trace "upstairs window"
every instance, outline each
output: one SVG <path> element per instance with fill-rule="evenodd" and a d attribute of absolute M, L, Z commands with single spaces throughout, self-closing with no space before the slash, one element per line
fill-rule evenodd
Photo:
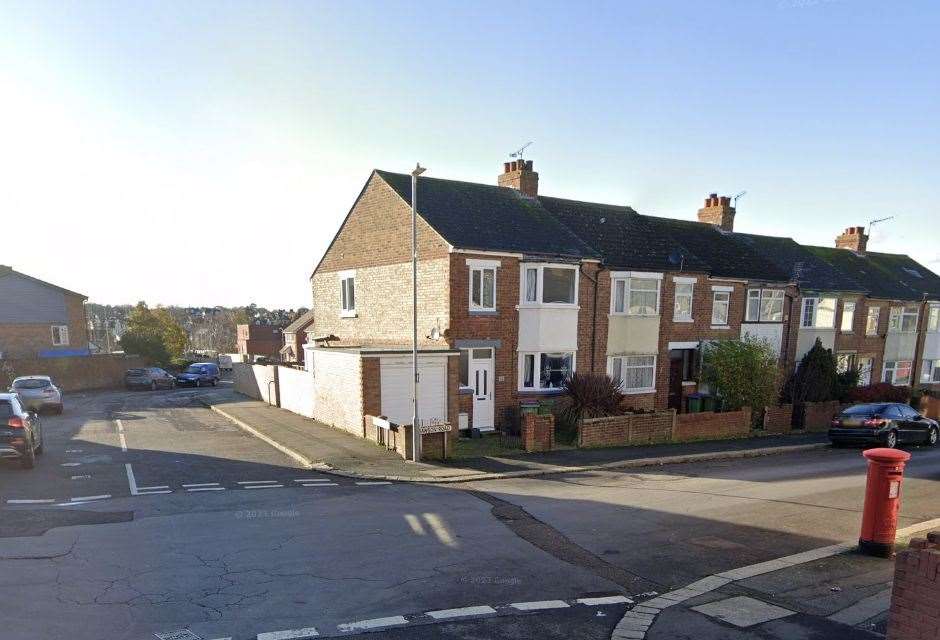
<path fill-rule="evenodd" d="M 866 336 L 876 336 L 878 335 L 881 307 L 869 307 L 866 320 Z"/>
<path fill-rule="evenodd" d="M 527 266 L 523 269 L 521 287 L 523 304 L 531 304 L 573 305 L 577 303 L 577 278 L 578 272 L 577 267 L 545 265 Z"/>
<path fill-rule="evenodd" d="M 731 291 L 713 291 L 713 299 L 711 323 L 715 326 L 724 326 L 728 325 Z"/>
<path fill-rule="evenodd" d="M 53 346 L 69 346 L 69 337 L 68 326 L 64 325 L 54 325 L 51 327 L 52 335 L 52 342 Z"/>
<path fill-rule="evenodd" d="M 928 314 L 926 330 L 929 332 L 936 332 L 940 331 L 940 305 L 930 305 L 928 309 Z"/>
<path fill-rule="evenodd" d="M 471 267 L 470 272 L 470 294 L 469 307 L 470 311 L 487 311 L 491 312 L 496 310 L 496 269 L 492 267 Z"/>
<path fill-rule="evenodd" d="M 836 303 L 836 298 L 805 298 L 803 301 L 802 327 L 813 328 L 834 328 Z"/>
<path fill-rule="evenodd" d="M 660 294 L 661 279 L 654 277 L 630 276 L 632 277 L 613 278 L 613 313 L 637 316 L 655 316 L 659 314 Z"/>
<path fill-rule="evenodd" d="M 749 289 L 746 315 L 746 320 L 750 322 L 783 322 L 784 291 L 776 289 Z"/>
<path fill-rule="evenodd" d="M 894 333 L 914 333 L 917 329 L 918 313 L 916 308 L 892 307 L 890 311 L 889 322 L 889 332 Z"/>
<path fill-rule="evenodd" d="M 341 303 L 341 317 L 356 317 L 355 284 L 355 272 L 340 272 Z"/>
<path fill-rule="evenodd" d="M 844 333 L 849 333 L 853 332 L 854 320 L 856 305 L 855 301 L 851 302 L 847 301 L 843 303 L 843 309 L 841 321 L 841 331 Z"/>
<path fill-rule="evenodd" d="M 674 278 L 674 284 L 675 288 L 674 295 L 674 321 L 683 322 L 692 322 L 692 311 L 694 283 L 680 280 Z"/>

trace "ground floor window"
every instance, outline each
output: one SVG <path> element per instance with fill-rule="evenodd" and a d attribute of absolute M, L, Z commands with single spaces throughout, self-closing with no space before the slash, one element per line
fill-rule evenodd
<path fill-rule="evenodd" d="M 940 383 L 940 359 L 925 359 L 922 364 L 921 379 L 921 383 Z"/>
<path fill-rule="evenodd" d="M 840 374 L 856 368 L 856 353 L 852 352 L 841 352 L 836 355 L 837 370 Z"/>
<path fill-rule="evenodd" d="M 609 372 L 611 377 L 619 386 L 624 393 L 638 393 L 655 391 L 655 375 L 656 355 L 640 355 L 638 356 L 617 356 L 609 359 Z"/>
<path fill-rule="evenodd" d="M 575 360 L 573 352 L 540 352 L 536 353 L 520 353 L 520 389 L 525 390 L 535 390 L 558 389 L 562 388 L 566 380 L 573 374 Z"/>
<path fill-rule="evenodd" d="M 859 357 L 858 362 L 859 377 L 858 386 L 867 386 L 871 384 L 874 359 L 870 357 Z"/>
<path fill-rule="evenodd" d="M 911 377 L 912 361 L 886 361 L 884 367 L 882 381 L 898 386 L 910 385 L 911 381 Z"/>

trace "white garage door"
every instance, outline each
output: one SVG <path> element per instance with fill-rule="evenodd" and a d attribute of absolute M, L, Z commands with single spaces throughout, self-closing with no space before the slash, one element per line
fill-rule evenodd
<path fill-rule="evenodd" d="M 412 419 L 412 362 L 410 357 L 384 357 L 380 359 L 381 395 L 381 412 L 393 422 L 401 424 L 410 424 Z M 439 419 L 447 420 L 447 380 L 446 357 L 423 357 L 419 355 L 419 367 L 420 381 L 418 389 L 419 409 L 419 420 Z"/>

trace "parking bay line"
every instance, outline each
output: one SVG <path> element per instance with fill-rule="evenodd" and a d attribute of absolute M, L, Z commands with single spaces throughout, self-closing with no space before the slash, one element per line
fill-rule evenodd
<path fill-rule="evenodd" d="M 279 481 L 271 480 L 257 480 L 255 481 L 238 481 L 237 484 L 242 485 L 247 485 L 268 484 L 277 484 Z"/>
<path fill-rule="evenodd" d="M 240 488 L 247 489 L 258 489 L 279 488 L 283 488 L 284 485 L 280 484 L 265 484 L 261 485 L 245 485 Z"/>
<path fill-rule="evenodd" d="M 119 419 L 115 419 L 118 429 L 118 433 L 121 446 L 122 452 L 127 452 L 127 445 L 122 421 Z"/>
<path fill-rule="evenodd" d="M 125 463 L 126 472 L 129 486 L 130 493 L 133 497 L 133 495 L 138 495 L 139 493 L 135 477 L 130 463 Z"/>
<path fill-rule="evenodd" d="M 111 494 L 101 494 L 103 495 L 88 496 L 80 497 L 76 497 L 70 498 L 70 502 L 83 502 L 107 499 L 111 498 Z"/>
<path fill-rule="evenodd" d="M 193 488 L 187 488 L 186 491 L 189 492 L 218 491 L 226 490 L 226 487 L 195 487 Z"/>
<path fill-rule="evenodd" d="M 6 503 L 13 504 L 50 504 L 55 502 L 55 499 L 8 499 Z"/>
<path fill-rule="evenodd" d="M 212 482 L 210 483 L 196 483 L 182 484 L 181 486 L 185 488 L 191 488 L 206 487 L 219 486 L 219 482 Z"/>

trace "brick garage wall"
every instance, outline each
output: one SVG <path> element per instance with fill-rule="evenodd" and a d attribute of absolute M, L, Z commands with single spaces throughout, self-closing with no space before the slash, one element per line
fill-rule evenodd
<path fill-rule="evenodd" d="M 793 408 L 793 404 L 784 404 L 780 405 L 765 407 L 763 422 L 764 430 L 776 433 L 788 433 L 791 429 Z"/>
<path fill-rule="evenodd" d="M 362 369 L 361 364 L 363 360 L 357 352 L 323 349 L 314 350 L 314 383 L 316 394 L 314 409 L 314 419 L 361 437 L 365 435 L 363 431 L 363 422 Z"/>
<path fill-rule="evenodd" d="M 530 452 L 545 451 L 551 451 L 554 447 L 554 416 L 550 414 L 542 415 L 529 413 L 524 416 L 522 423 L 522 443 L 525 450 Z"/>
<path fill-rule="evenodd" d="M 49 375 L 60 389 L 67 392 L 123 387 L 124 375 L 127 369 L 146 366 L 146 362 L 138 356 L 131 356 L 108 354 L 79 357 L 12 359 L 0 360 L 0 368 L 5 368 L 11 371 L 13 375 L 9 380 L 0 372 L 0 383 L 5 390 L 13 377 L 24 375 Z"/>
<path fill-rule="evenodd" d="M 916 538 L 910 541 L 908 548 L 897 553 L 895 560 L 895 570 L 887 634 L 887 640 L 932 640 L 940 638 L 940 531 L 934 531 L 925 538 Z"/>
<path fill-rule="evenodd" d="M 837 401 L 830 401 L 828 402 L 810 402 L 804 403 L 803 426 L 804 430 L 809 431 L 828 431 L 833 417 L 839 413 L 843 406 Z"/>
<path fill-rule="evenodd" d="M 69 346 L 62 348 L 77 349 L 87 348 L 89 343 L 87 320 L 85 305 L 85 298 L 82 296 L 65 294 L 65 301 L 68 316 L 69 338 Z"/>
<path fill-rule="evenodd" d="M 751 430 L 751 408 L 745 408 L 739 411 L 731 412 L 706 412 L 683 414 L 677 416 L 676 427 L 673 438 L 680 441 L 687 440 L 732 438 L 747 436 Z"/>
<path fill-rule="evenodd" d="M 629 414 L 581 420 L 579 427 L 578 446 L 586 448 L 637 445 L 666 442 L 673 440 L 675 411 L 667 411 L 645 414 Z"/>

